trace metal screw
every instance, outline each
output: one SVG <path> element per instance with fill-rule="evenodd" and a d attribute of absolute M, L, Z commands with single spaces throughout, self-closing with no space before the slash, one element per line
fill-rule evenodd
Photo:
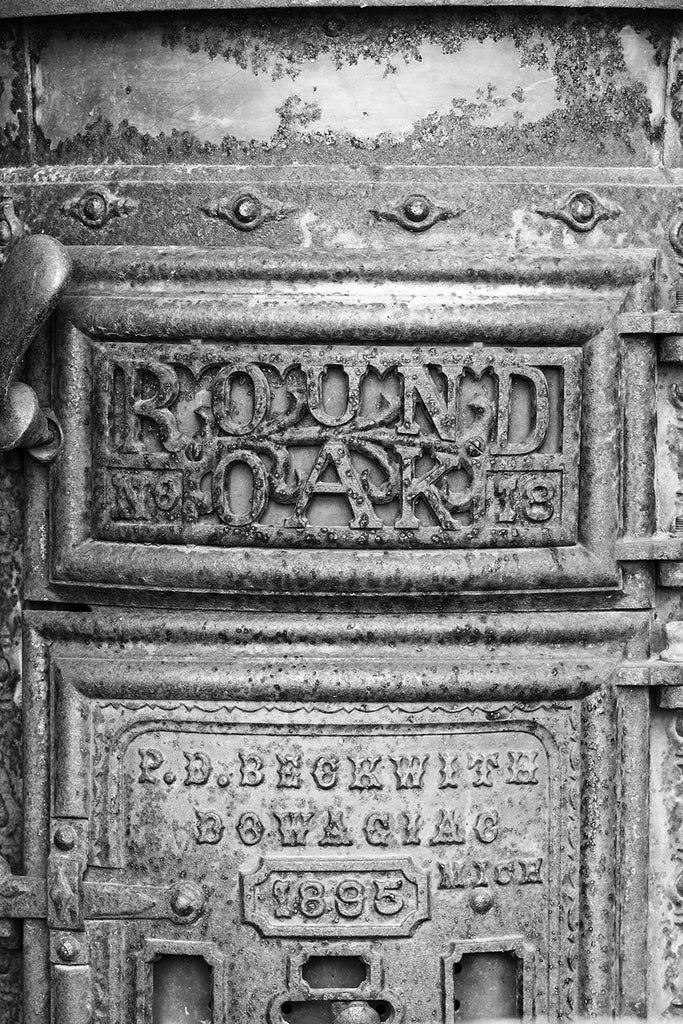
<path fill-rule="evenodd" d="M 60 959 L 67 962 L 71 962 L 79 956 L 80 952 L 80 945 L 71 938 L 66 938 L 60 945 L 57 950 Z"/>
<path fill-rule="evenodd" d="M 586 224 L 595 216 L 595 209 L 593 201 L 587 193 L 578 193 L 572 199 L 569 205 L 571 215 L 576 222 L 580 224 Z"/>
<path fill-rule="evenodd" d="M 56 846 L 63 851 L 68 851 L 74 848 L 77 840 L 77 835 L 75 829 L 69 825 L 60 825 L 55 833 L 54 840 Z"/>
<path fill-rule="evenodd" d="M 246 193 L 235 201 L 233 210 L 235 218 L 241 223 L 246 224 L 250 224 L 256 221 L 259 217 L 261 213 L 261 205 L 257 198 Z"/>
<path fill-rule="evenodd" d="M 415 195 L 411 195 L 403 202 L 403 212 L 406 219 L 413 223 L 421 223 L 425 221 L 429 215 L 430 211 L 430 202 L 423 196 Z"/>

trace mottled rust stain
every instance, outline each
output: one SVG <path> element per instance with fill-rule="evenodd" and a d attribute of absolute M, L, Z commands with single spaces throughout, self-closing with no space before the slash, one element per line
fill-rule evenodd
<path fill-rule="evenodd" d="M 36 125 L 45 160 L 58 162 L 200 160 L 220 163 L 265 160 L 270 163 L 347 161 L 417 163 L 533 163 L 652 164 L 662 126 L 667 46 L 666 19 L 600 14 L 582 15 L 444 11 L 428 13 L 356 12 L 325 21 L 309 11 L 265 16 L 257 13 L 59 22 L 45 37 L 34 36 L 37 90 Z M 81 66 L 95 44 L 99 59 L 85 80 Z"/>

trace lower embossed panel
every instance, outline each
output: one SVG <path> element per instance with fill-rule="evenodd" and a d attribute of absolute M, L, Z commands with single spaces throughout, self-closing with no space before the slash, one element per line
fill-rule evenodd
<path fill-rule="evenodd" d="M 214 1005 L 225 1004 L 240 1022 L 282 1024 L 298 1018 L 298 1006 L 314 1001 L 338 1005 L 364 1000 L 387 1020 L 444 1020 L 444 963 L 457 943 L 476 940 L 484 950 L 507 951 L 499 937 L 516 935 L 534 961 L 533 987 L 524 1000 L 555 1017 L 575 1006 L 574 927 L 578 897 L 578 717 L 573 702 L 538 705 L 264 705 L 203 701 L 143 701 L 85 698 L 84 714 L 71 719 L 71 728 L 92 730 L 94 746 L 87 764 L 90 809 L 85 892 L 85 928 L 101 958 L 94 974 L 107 979 L 119 966 L 128 1002 L 144 1024 L 155 1024 L 161 982 L 176 999 L 171 957 L 203 957 L 210 968 Z M 74 792 L 71 761 L 57 788 Z M 96 1024 L 121 1024 L 102 1004 Z M 339 956 L 355 966 L 337 984 Z M 510 1004 L 507 975 L 499 983 Z"/>

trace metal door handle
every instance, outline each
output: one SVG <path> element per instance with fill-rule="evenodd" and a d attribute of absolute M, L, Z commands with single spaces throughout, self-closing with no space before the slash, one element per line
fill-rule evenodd
<path fill-rule="evenodd" d="M 0 451 L 24 448 L 41 461 L 51 461 L 58 448 L 60 431 L 52 412 L 41 407 L 36 393 L 26 384 L 14 380 L 20 364 L 31 343 L 56 306 L 68 283 L 71 269 L 71 261 L 64 247 L 50 236 L 36 235 L 20 239 L 10 250 L 0 271 Z"/>

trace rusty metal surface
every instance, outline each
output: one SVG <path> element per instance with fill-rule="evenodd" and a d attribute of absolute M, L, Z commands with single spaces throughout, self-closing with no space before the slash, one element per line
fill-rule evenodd
<path fill-rule="evenodd" d="M 31 2 L 0 28 L 0 248 L 11 253 L 25 227 L 65 243 L 74 271 L 52 329 L 38 332 L 25 373 L 41 407 L 55 406 L 66 438 L 55 466 L 27 465 L 26 559 L 19 568 L 20 464 L 7 462 L 6 600 L 0 595 L 10 667 L 0 700 L 0 928 L 6 943 L 24 918 L 25 1024 L 117 1024 L 228 1016 L 273 1024 L 455 1024 L 469 1015 L 641 1017 L 680 1013 L 682 606 L 683 269 L 680 15 L 654 3 L 648 10 L 456 9 L 215 11 L 107 15 L 66 17 L 30 21 Z M 27 602 L 23 671 L 26 822 L 22 866 L 20 852 L 17 581 L 23 575 Z M 16 1024 L 18 956 L 8 949 L 0 962 L 0 1020 Z"/>
<path fill-rule="evenodd" d="M 573 276 L 569 262 L 556 289 L 549 288 L 535 263 L 517 297 L 517 330 L 510 324 L 511 289 L 490 263 L 479 293 L 469 270 L 464 289 L 452 280 L 435 316 L 433 291 L 424 284 L 379 297 L 363 280 L 330 286 L 324 281 L 268 283 L 269 303 L 258 302 L 260 280 L 238 282 L 234 318 L 226 322 L 226 304 L 200 287 L 170 283 L 152 305 L 144 291 L 75 294 L 62 308 L 81 330 L 65 324 L 60 334 L 56 412 L 66 436 L 52 481 L 55 549 L 50 578 L 56 583 L 172 586 L 211 591 L 324 592 L 367 594 L 465 591 L 546 590 L 550 587 L 619 588 L 620 578 L 612 555 L 617 525 L 616 438 L 611 429 L 618 383 L 611 367 L 617 350 L 609 311 L 624 301 L 624 287 L 587 292 L 581 304 L 585 316 L 595 301 L 595 322 L 575 326 L 564 314 Z M 244 365 L 239 349 L 204 345 L 201 357 L 189 346 L 167 345 L 182 337 L 214 338 L 238 333 L 247 336 L 342 338 L 347 344 L 333 358 L 318 348 L 250 349 L 252 361 Z M 312 366 L 338 374 L 345 363 L 369 383 L 364 394 L 359 435 L 346 411 L 356 385 L 349 383 L 345 401 L 320 395 L 300 386 Z M 476 484 L 483 458 L 498 458 L 510 493 L 493 492 L 494 478 Z M 394 301 L 406 302 L 405 337 L 423 348 L 396 349 Z M 474 363 L 465 350 L 433 347 L 444 339 L 486 343 Z M 169 335 L 164 347 L 109 343 L 109 338 Z M 277 432 L 284 415 L 292 450 L 305 441 L 306 449 L 295 463 Z M 572 472 L 582 474 L 581 509 L 570 498 Z M 500 424 L 486 426 L 486 396 Z M 360 336 L 376 344 L 364 351 L 349 343 Z M 316 498 L 313 527 L 305 526 L 308 506 Z M 459 407 L 459 388 L 477 409 Z M 557 509 L 561 534 L 547 525 Z M 182 272 L 182 253 L 166 257 Z M 537 337 L 558 347 L 534 350 Z M 490 347 L 498 337 L 517 348 Z M 184 558 L 186 544 L 192 544 L 192 562 Z M 515 379 L 514 402 L 505 389 Z M 96 442 L 87 455 L 91 428 Z M 241 473 L 233 485 L 232 463 Z M 217 544 L 233 548 L 221 556 Z M 161 481 L 158 501 L 151 491 Z"/>
<path fill-rule="evenodd" d="M 0 855 L 13 871 L 21 872 L 23 856 L 22 839 L 23 817 L 22 783 L 21 672 L 21 625 L 19 595 L 21 586 L 22 553 L 23 503 L 24 492 L 22 463 L 16 454 L 5 454 L 0 461 L 0 607 L 1 611 L 0 648 Z M 22 982 L 21 934 L 15 925 L 8 929 L 5 922 L 0 940 L 0 1020 L 10 1022 L 21 1014 Z"/>
<path fill-rule="evenodd" d="M 7 29 L 7 90 L 17 93 L 6 114 L 9 134 L 26 133 L 26 145 L 39 163 L 123 162 L 128 163 L 311 163 L 347 160 L 355 164 L 527 164 L 653 166 L 664 143 L 666 75 L 674 25 L 668 15 L 609 12 L 578 15 L 549 12 L 451 11 L 405 12 L 398 21 L 372 9 L 325 18 L 315 12 L 223 13 L 85 19 L 29 23 L 27 35 Z M 82 55 L 99 42 L 101 50 L 86 79 L 80 73 Z M 173 101 L 179 89 L 192 95 L 191 103 Z M 31 58 L 31 90 L 22 66 Z M 34 121 L 25 123 L 28 104 Z"/>
<path fill-rule="evenodd" d="M 322 615 L 314 621 L 195 617 L 74 616 L 49 614 L 34 618 L 33 696 L 47 695 L 47 673 L 56 684 L 54 778 L 48 893 L 63 935 L 54 948 L 54 964 L 87 967 L 98 978 L 120 963 L 119 1003 L 108 1007 L 96 983 L 92 989 L 97 1020 L 116 1020 L 132 1006 L 149 1007 L 151 977 L 142 965 L 163 951 L 207 956 L 214 969 L 214 1005 L 224 1005 L 226 983 L 246 1019 L 285 1020 L 289 1001 L 362 999 L 390 1004 L 392 1019 L 423 1020 L 425 1002 L 441 999 L 441 971 L 468 951 L 511 950 L 523 964 L 531 956 L 534 998 L 554 1016 L 576 1009 L 582 964 L 590 964 L 596 945 L 615 937 L 597 927 L 575 953 L 578 904 L 579 763 L 591 770 L 596 746 L 581 747 L 577 703 L 561 665 L 578 675 L 589 694 L 601 677 L 608 688 L 631 660 L 633 683 L 647 654 L 647 615 L 530 620 L 520 632 L 517 616 L 468 617 L 455 634 L 443 619 L 414 616 L 411 637 L 381 615 L 367 622 Z M 348 992 L 310 992 L 300 974 L 310 956 L 331 956 L 330 937 L 372 965 L 365 986 Z M 256 679 L 273 665 L 291 687 L 277 702 L 242 689 L 246 674 Z M 613 824 L 590 819 L 592 841 L 602 852 L 615 838 Z M 340 701 L 342 676 L 354 681 L 365 677 L 364 702 Z M 226 927 L 251 954 L 226 970 Z M 521 698 L 526 680 L 536 696 L 532 704 L 503 696 L 497 685 L 507 677 Z M 596 920 L 610 894 L 601 889 L 584 893 Z M 437 671 L 459 664 L 445 699 Z M 615 751 L 632 785 L 635 776 L 621 739 Z M 39 834 L 49 808 L 45 800 L 32 806 Z M 420 668 L 414 660 L 428 638 L 431 654 Z M 600 671 L 590 660 L 599 639 L 604 665 Z M 629 834 L 616 840 L 618 851 L 633 846 Z M 313 696 L 306 681 L 315 675 L 322 681 Z M 638 960 L 624 955 L 624 978 Z M 162 621 L 173 641 L 159 642 Z M 268 982 L 254 990 L 254 970 Z M 43 713 L 38 699 L 28 720 Z M 625 735 L 617 715 L 611 728 Z M 526 934 L 527 946 L 508 936 Z"/>
<path fill-rule="evenodd" d="M 261 7 L 271 8 L 296 7 L 305 5 L 303 0 L 280 0 L 278 4 L 263 0 L 27 0 L 21 4 L 18 0 L 5 0 L 0 14 L 0 19 L 5 18 L 75 14 L 157 11 L 194 10 L 216 10 Z M 655 10 L 679 9 L 677 0 L 545 0 L 544 6 L 570 8 L 631 8 Z M 535 5 L 536 0 L 458 0 L 457 6 L 498 7 Z M 435 6 L 434 0 L 394 0 L 388 5 L 383 0 L 373 0 L 366 6 Z M 358 7 L 358 0 L 339 0 L 335 7 Z M 322 0 L 306 0 L 305 7 L 328 7 Z"/>

